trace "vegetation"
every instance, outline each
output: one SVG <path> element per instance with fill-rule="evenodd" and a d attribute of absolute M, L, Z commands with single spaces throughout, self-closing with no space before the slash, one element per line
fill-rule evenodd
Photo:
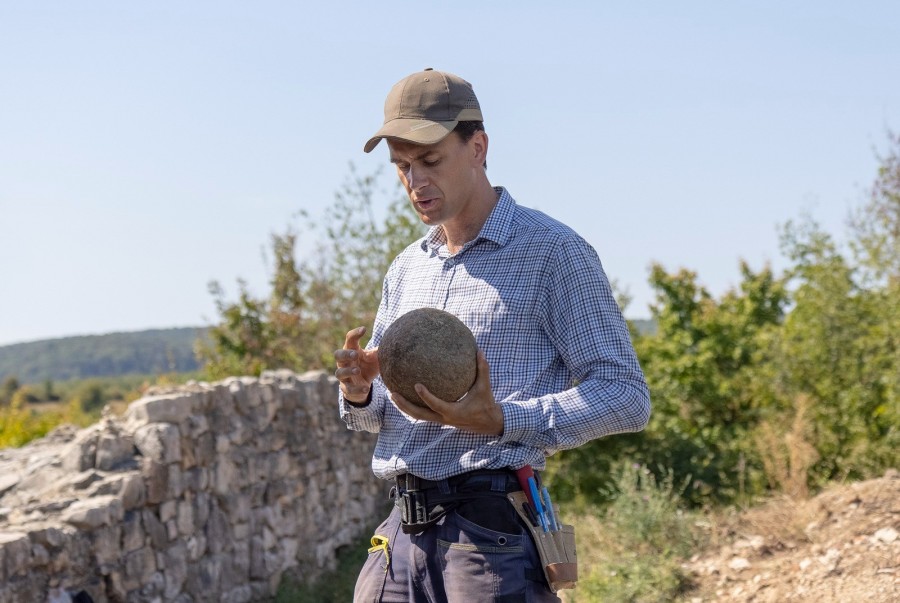
<path fill-rule="evenodd" d="M 314 582 L 308 584 L 288 576 L 283 579 L 275 599 L 275 603 L 342 603 L 353 600 L 353 595 L 357 576 L 366 560 L 369 543 L 369 535 L 356 544 L 341 548 L 337 554 L 337 565 L 335 569 L 327 573 Z"/>
<path fill-rule="evenodd" d="M 40 386 L 20 383 L 13 377 L 7 378 L 0 387 L 0 448 L 21 446 L 36 438 L 42 437 L 59 425 L 65 423 L 83 427 L 94 423 L 100 418 L 103 408 L 109 405 L 115 412 L 123 410 L 128 403 L 138 398 L 152 385 L 164 385 L 183 382 L 197 377 L 196 372 L 158 375 L 135 375 L 72 380 L 56 383 L 48 380 Z"/>
<path fill-rule="evenodd" d="M 136 332 L 72 337 L 16 344 L 0 347 L 0 380 L 14 378 L 21 383 L 39 383 L 96 377 L 117 376 L 129 374 L 141 375 L 197 371 L 200 366 L 193 352 L 196 340 L 205 338 L 206 328 L 193 328 L 161 329 Z"/>
<path fill-rule="evenodd" d="M 650 279 L 656 293 L 653 315 L 658 330 L 651 334 L 635 334 L 635 345 L 650 386 L 655 409 L 646 432 L 597 441 L 554 458 L 554 473 L 565 496 L 605 501 L 604 483 L 616 458 L 624 457 L 652 468 L 660 480 L 671 470 L 677 483 L 690 479 L 685 497 L 694 504 L 750 502 L 755 497 L 776 489 L 800 495 L 831 480 L 869 478 L 897 465 L 900 446 L 900 233 L 900 137 L 891 136 L 891 152 L 885 157 L 867 201 L 853 216 L 844 249 L 809 216 L 784 226 L 781 245 L 792 266 L 781 275 L 767 267 L 755 272 L 742 263 L 742 284 L 715 300 L 699 283 L 696 274 L 686 270 L 670 273 L 655 264 Z"/>
<path fill-rule="evenodd" d="M 684 486 L 676 484 L 670 471 L 661 482 L 645 467 L 621 462 L 615 468 L 607 487 L 610 504 L 602 508 L 589 506 L 576 513 L 572 519 L 577 527 L 579 555 L 579 582 L 576 590 L 565 593 L 565 600 L 574 603 L 601 601 L 671 602 L 688 587 L 688 580 L 680 564 L 701 544 L 702 533 L 694 527 L 700 513 L 686 511 L 681 496 Z"/>
<path fill-rule="evenodd" d="M 238 301 L 229 301 L 219 283 L 211 283 L 210 288 L 222 321 L 211 330 L 209 342 L 200 346 L 198 353 L 204 362 L 207 376 L 212 379 L 238 374 L 258 375 L 265 369 L 290 368 L 301 371 L 333 367 L 333 351 L 341 345 L 348 329 L 362 325 L 371 326 L 380 299 L 382 278 L 392 259 L 404 248 L 423 234 L 424 230 L 418 219 L 408 211 L 405 201 L 399 195 L 389 204 L 383 222 L 378 220 L 374 201 L 378 175 L 358 176 L 351 166 L 351 178 L 337 194 L 334 205 L 329 208 L 322 224 L 308 218 L 303 233 L 321 232 L 325 235 L 309 258 L 299 261 L 295 257 L 295 247 L 300 235 L 293 227 L 272 236 L 273 272 L 268 298 L 255 298 L 240 280 Z"/>

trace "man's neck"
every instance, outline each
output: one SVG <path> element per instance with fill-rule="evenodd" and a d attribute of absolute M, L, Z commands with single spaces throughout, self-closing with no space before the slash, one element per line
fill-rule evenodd
<path fill-rule="evenodd" d="M 475 239 L 478 235 L 499 200 L 499 193 L 487 182 L 486 186 L 479 189 L 478 198 L 472 205 L 477 211 L 465 222 L 450 225 L 445 223 L 442 227 L 446 240 L 447 246 L 452 255 L 458 253 L 465 244 Z"/>

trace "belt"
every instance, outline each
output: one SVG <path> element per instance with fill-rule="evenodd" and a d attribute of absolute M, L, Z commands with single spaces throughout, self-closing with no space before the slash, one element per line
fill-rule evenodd
<path fill-rule="evenodd" d="M 476 470 L 441 480 L 427 480 L 411 474 L 401 474 L 395 478 L 395 485 L 391 490 L 391 497 L 401 513 L 401 527 L 404 533 L 411 534 L 420 533 L 433 525 L 462 501 L 478 498 L 499 496 L 504 497 L 507 492 L 522 490 L 513 470 Z"/>
<path fill-rule="evenodd" d="M 468 472 L 440 480 L 428 480 L 409 473 L 401 474 L 394 478 L 395 487 L 400 491 L 421 491 L 436 490 L 446 494 L 457 492 L 472 492 L 492 490 L 498 492 L 506 492 L 522 490 L 514 472 L 508 469 L 481 469 Z"/>

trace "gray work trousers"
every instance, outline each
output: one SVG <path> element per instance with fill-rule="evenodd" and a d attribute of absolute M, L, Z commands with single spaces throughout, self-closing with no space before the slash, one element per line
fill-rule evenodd
<path fill-rule="evenodd" d="M 559 598 L 551 592 L 544 579 L 535 545 L 526 530 L 520 526 L 516 534 L 490 529 L 492 511 L 487 500 L 473 503 L 464 516 L 455 510 L 448 513 L 438 523 L 419 534 L 404 534 L 400 528 L 400 513 L 397 507 L 375 531 L 376 538 L 387 538 L 386 546 L 373 546 L 357 581 L 354 597 L 354 603 L 481 603 L 560 602 Z M 478 520 L 477 524 L 466 517 Z"/>

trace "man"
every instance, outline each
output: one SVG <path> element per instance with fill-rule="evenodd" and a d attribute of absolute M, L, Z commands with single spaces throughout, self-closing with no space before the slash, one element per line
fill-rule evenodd
<path fill-rule="evenodd" d="M 427 69 L 398 81 L 386 98 L 384 126 L 364 145 L 368 153 L 385 138 L 392 162 L 415 210 L 431 230 L 397 256 L 385 276 L 382 299 L 367 350 L 359 347 L 366 327 L 348 331 L 343 348 L 335 352 L 340 390 L 340 413 L 349 428 L 379 433 L 372 464 L 376 476 L 393 482 L 392 495 L 398 505 L 376 532 L 369 558 L 357 582 L 355 601 L 559 601 L 546 583 L 535 546 L 504 493 L 521 489 L 514 471 L 528 465 L 541 470 L 548 455 L 610 434 L 643 430 L 650 415 L 649 394 L 624 322 L 595 251 L 571 229 L 537 211 L 518 206 L 505 188 L 491 186 L 486 174 L 488 144 L 480 106 L 470 83 L 454 75 Z M 419 307 L 435 307 L 456 315 L 473 331 L 479 348 L 476 383 L 459 402 L 440 400 L 418 384 L 417 391 L 428 407 L 422 408 L 387 390 L 380 379 L 376 349 L 386 328 L 399 316 Z"/>

